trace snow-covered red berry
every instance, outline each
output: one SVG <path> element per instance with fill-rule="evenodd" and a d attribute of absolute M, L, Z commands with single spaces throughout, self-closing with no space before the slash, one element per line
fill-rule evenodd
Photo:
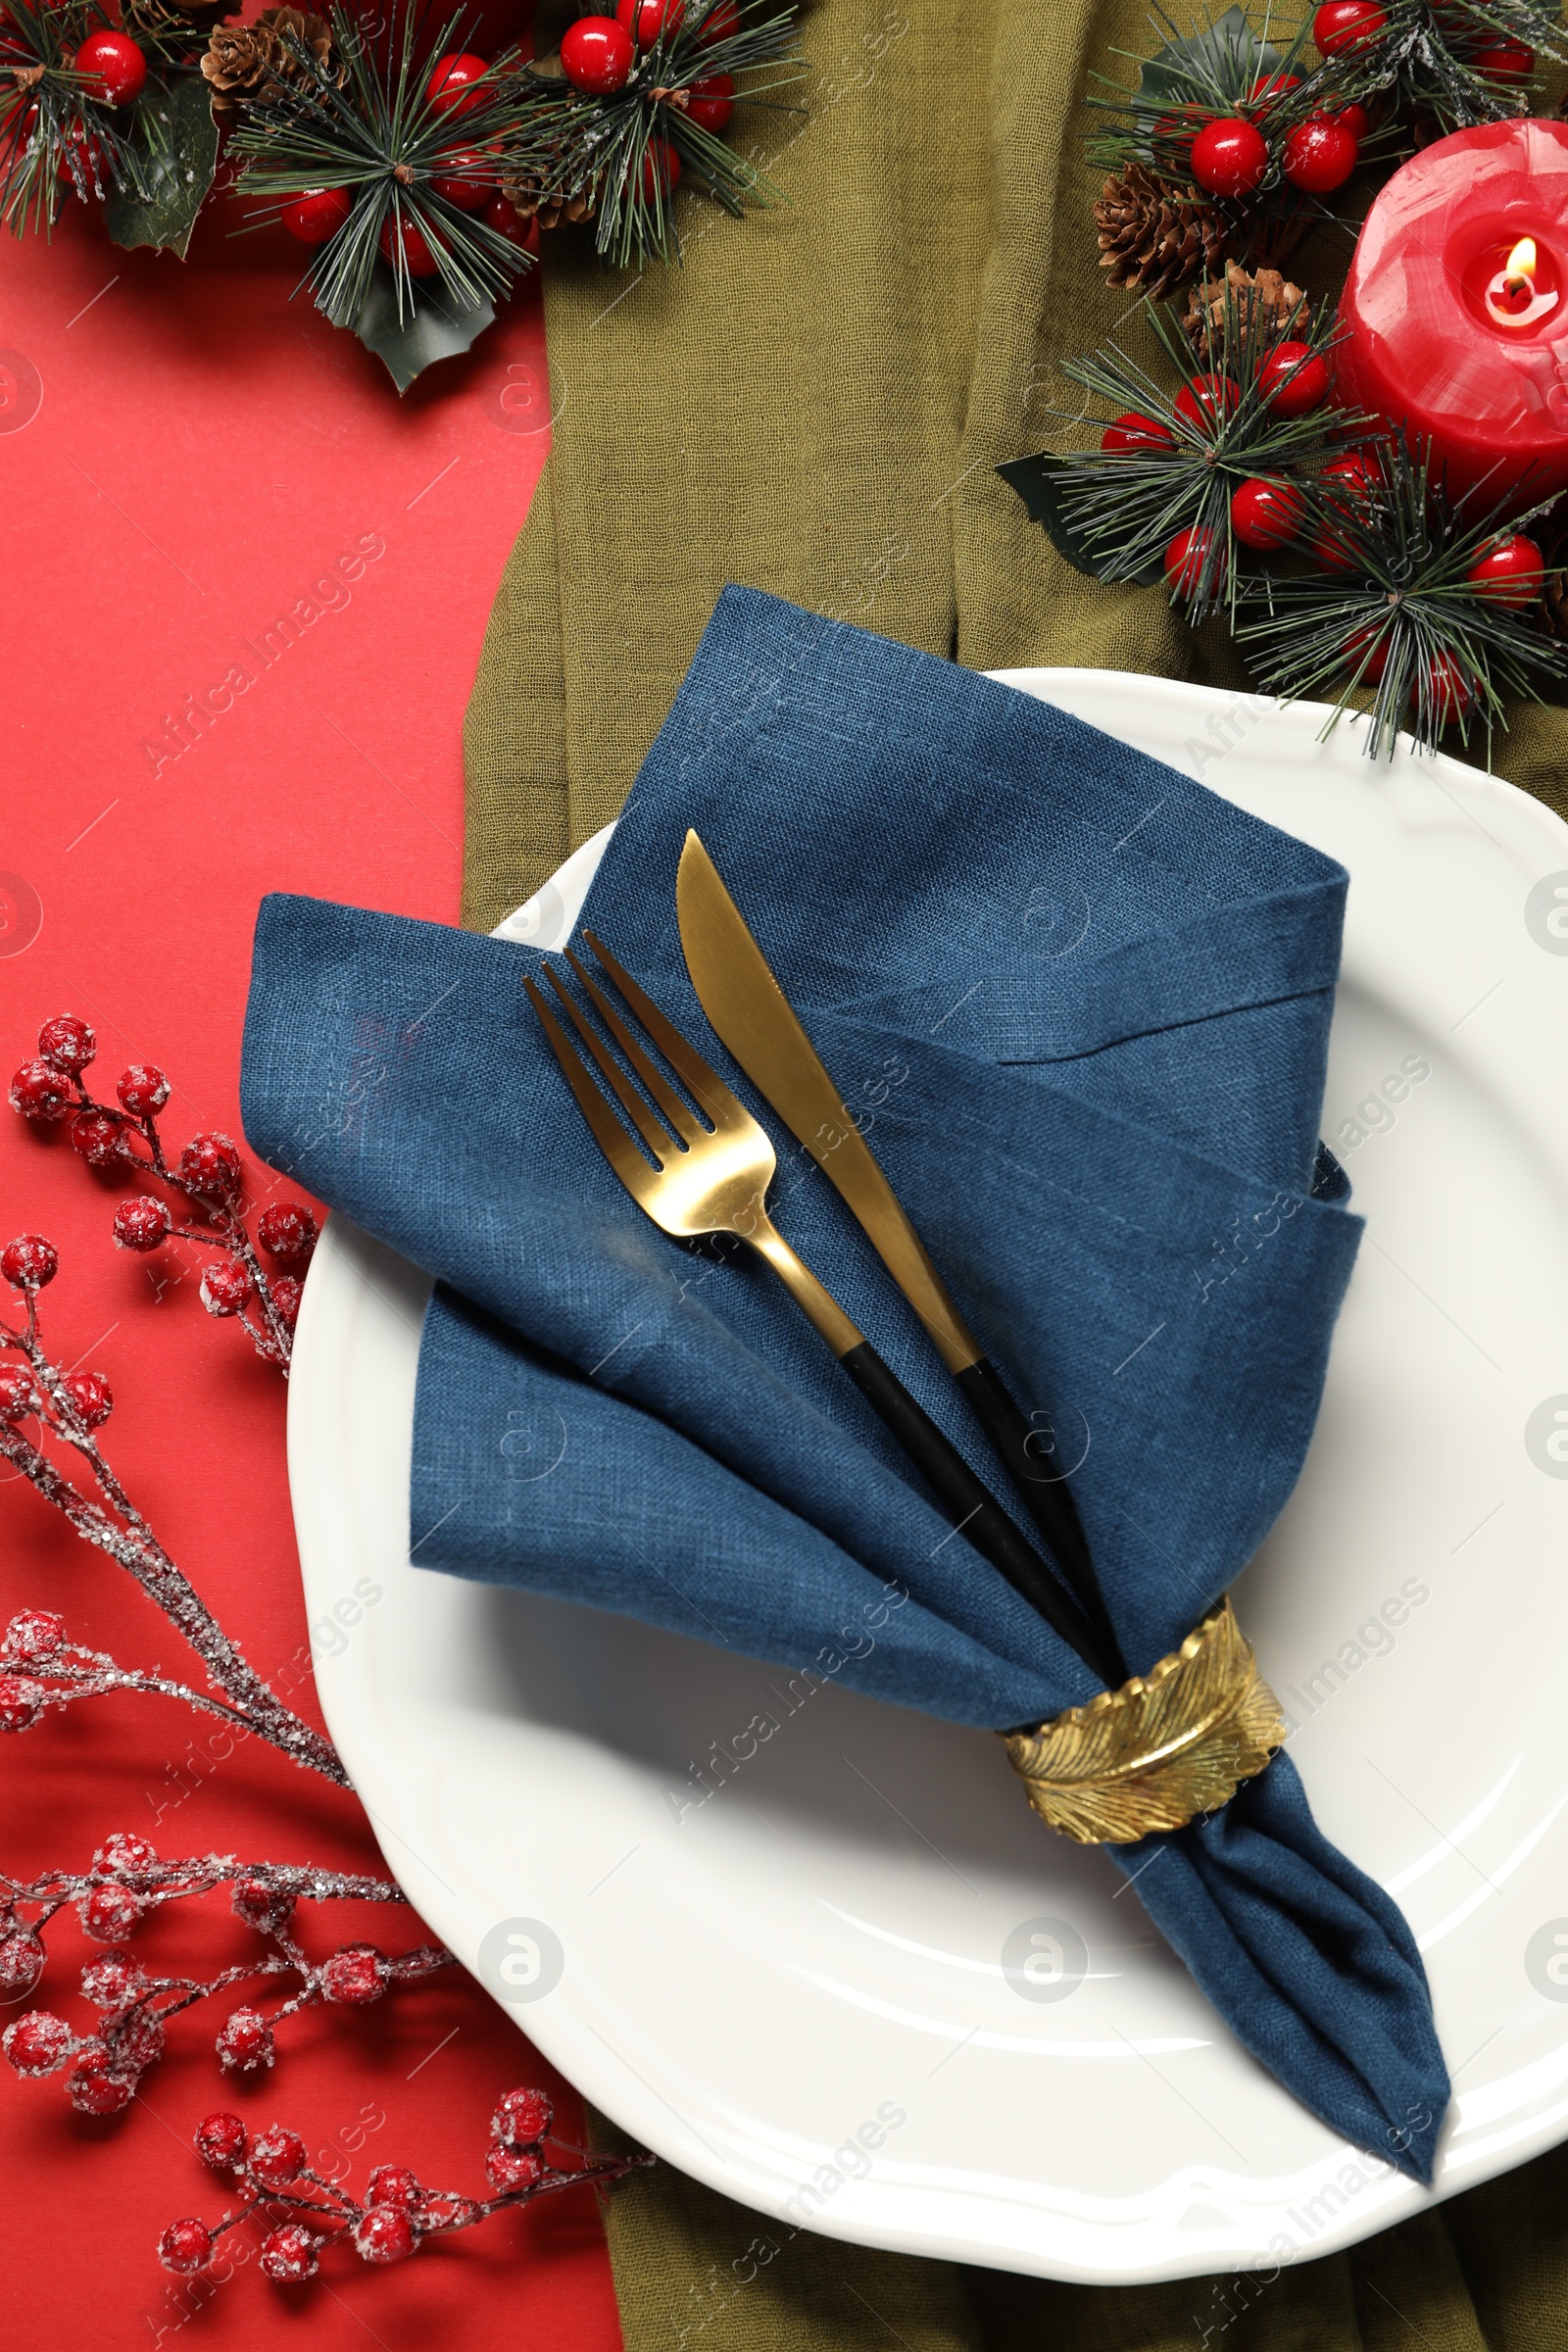
<path fill-rule="evenodd" d="M 0 1366 L 0 1425 L 13 1426 L 27 1416 L 35 1407 L 35 1394 L 30 1376 L 19 1366 Z"/>
<path fill-rule="evenodd" d="M 241 2118 L 227 2111 L 215 2111 L 204 2118 L 197 2128 L 194 2136 L 195 2150 L 202 2161 L 214 2170 L 230 2170 L 240 2165 L 246 2156 L 248 2145 L 247 2130 Z"/>
<path fill-rule="evenodd" d="M 39 1056 L 56 1068 L 74 1077 L 80 1075 L 96 1057 L 97 1042 L 94 1030 L 83 1018 L 63 1013 L 45 1022 L 38 1033 L 37 1050 Z"/>
<path fill-rule="evenodd" d="M 287 1263 L 308 1258 L 317 1245 L 319 1228 L 314 1213 L 301 1202 L 281 1201 L 269 1206 L 258 1219 L 257 1240 L 269 1253 Z"/>
<path fill-rule="evenodd" d="M 294 1911 L 296 1899 L 292 1893 L 278 1888 L 263 1878 L 245 1878 L 235 1882 L 231 1894 L 231 1907 L 235 1915 L 257 1932 L 271 1935 L 287 1925 Z"/>
<path fill-rule="evenodd" d="M 263 2014 L 251 2008 L 242 2008 L 230 2014 L 216 2038 L 218 2056 L 224 2067 L 239 2072 L 248 2072 L 273 2063 L 275 2053 L 271 2026 Z"/>
<path fill-rule="evenodd" d="M 138 2075 L 158 2062 L 165 2050 L 166 2031 L 161 2017 L 151 2008 L 138 2008 L 105 2031 L 116 2071 L 132 2070 Z"/>
<path fill-rule="evenodd" d="M 0 1274 L 14 1288 L 26 1292 L 36 1292 L 53 1280 L 59 1269 L 59 1256 L 54 1245 L 45 1238 L 34 1234 L 24 1234 L 16 1238 L 0 1251 Z"/>
<path fill-rule="evenodd" d="M 414 2224 L 408 2213 L 396 2207 L 371 2205 L 355 2224 L 352 2233 L 354 2247 L 365 2261 L 379 2265 L 395 2263 L 416 2252 L 419 2239 Z"/>
<path fill-rule="evenodd" d="M 122 1107 L 137 1118 L 153 1115 L 162 1108 L 170 1098 L 171 1084 L 165 1073 L 155 1065 L 137 1063 L 125 1068 L 117 1083 L 117 1096 Z"/>
<path fill-rule="evenodd" d="M 516 2088 L 506 2093 L 499 2103 L 491 2124 L 492 2136 L 509 2146 L 523 2147 L 536 2145 L 549 2132 L 553 2119 L 553 2103 L 546 2093 L 536 2088 Z"/>
<path fill-rule="evenodd" d="M 110 1111 L 95 1110 L 78 1112 L 70 1131 L 73 1148 L 93 1167 L 104 1168 L 112 1166 L 125 1156 L 125 1139 L 122 1122 Z"/>
<path fill-rule="evenodd" d="M 17 1926 L 0 1937 L 0 1999 L 15 1999 L 30 1991 L 43 1972 L 46 1954 L 42 1939 L 30 1926 Z"/>
<path fill-rule="evenodd" d="M 155 1868 L 159 1862 L 157 1850 L 146 1838 L 135 1833 L 117 1832 L 109 1835 L 95 1851 L 93 1857 L 93 1868 L 100 1872 L 142 1872 Z"/>
<path fill-rule="evenodd" d="M 74 2039 L 69 2025 L 62 2019 L 46 2011 L 33 2011 L 11 2024 L 0 2037 L 0 2048 L 17 2074 L 26 2077 L 43 2077 L 58 2071 L 72 2051 Z"/>
<path fill-rule="evenodd" d="M 207 2225 L 197 2217 L 186 2217 L 172 2223 L 163 2232 L 158 2245 L 158 2258 L 164 2268 L 178 2276 L 191 2276 L 203 2270 L 212 2256 L 213 2239 Z"/>
<path fill-rule="evenodd" d="M 82 1995 L 100 2010 L 109 2011 L 121 2009 L 134 1999 L 145 1984 L 145 1978 L 139 1965 L 124 1951 L 113 1950 L 86 1964 L 81 1975 Z"/>
<path fill-rule="evenodd" d="M 134 1929 L 140 1918 L 144 1907 L 140 1898 L 125 1886 L 113 1885 L 94 1887 L 78 1906 L 84 1932 L 96 1940 L 115 1944 Z"/>
<path fill-rule="evenodd" d="M 484 2161 L 487 2178 L 499 2194 L 532 2187 L 544 2176 L 544 2159 L 536 2148 L 512 2148 L 495 2139 L 487 2148 Z"/>
<path fill-rule="evenodd" d="M 350 1944 L 332 1953 L 322 1965 L 320 1972 L 321 1990 L 328 2000 L 347 2005 L 367 2005 L 380 1998 L 385 1991 L 388 1979 L 388 1964 L 384 1955 L 370 1944 Z"/>
<path fill-rule="evenodd" d="M 53 1612 L 30 1608 L 15 1614 L 6 1626 L 2 1643 L 4 1654 L 9 1657 L 35 1660 L 53 1656 L 66 1642 L 67 1629 L 64 1619 Z"/>
<path fill-rule="evenodd" d="M 368 2206 L 382 2206 L 412 2212 L 422 2202 L 424 2191 L 415 2173 L 410 2168 L 394 2165 L 383 2165 L 372 2169 L 368 2181 L 366 2195 Z"/>
<path fill-rule="evenodd" d="M 154 1197 L 140 1196 L 122 1200 L 116 1209 L 113 1224 L 113 1236 L 116 1246 L 141 1254 L 162 1247 L 172 1229 L 172 1216 L 167 1204 Z"/>
<path fill-rule="evenodd" d="M 113 1409 L 113 1394 L 106 1377 L 97 1371 L 71 1373 L 62 1385 L 88 1430 L 99 1428 L 109 1417 Z"/>
<path fill-rule="evenodd" d="M 178 1163 L 178 1173 L 185 1186 L 204 1200 L 227 1205 L 237 1198 L 242 1186 L 242 1166 L 237 1147 L 231 1139 L 220 1132 L 208 1132 L 193 1138 L 182 1150 Z"/>
<path fill-rule="evenodd" d="M 200 1294 L 203 1304 L 216 1317 L 229 1317 L 241 1313 L 252 1295 L 253 1285 L 251 1274 L 240 1260 L 222 1257 L 207 1266 L 201 1277 Z"/>
<path fill-rule="evenodd" d="M 251 2139 L 248 2156 L 249 2171 L 259 2183 L 269 2189 L 284 2189 L 299 2178 L 307 2166 L 307 2151 L 303 2139 L 290 2129 L 274 2124 Z"/>
<path fill-rule="evenodd" d="M 259 2265 L 264 2276 L 274 2282 L 288 2284 L 306 2282 L 318 2273 L 320 2240 L 302 2225 L 291 2222 L 268 2233 L 260 2248 Z"/>
<path fill-rule="evenodd" d="M 67 2083 L 67 2090 L 71 2103 L 78 2112 L 100 2118 L 122 2112 L 134 2095 L 134 2081 L 116 2068 L 108 2050 L 101 2046 L 90 2046 L 77 2054 Z"/>
<path fill-rule="evenodd" d="M 12 1674 L 0 1674 L 0 1733 L 19 1733 L 28 1730 L 35 1724 L 43 1710 L 47 1695 L 43 1687 L 28 1677 Z"/>
<path fill-rule="evenodd" d="M 9 1090 L 10 1106 L 25 1118 L 43 1122 L 57 1121 L 72 1108 L 74 1098 L 65 1075 L 52 1064 L 40 1058 L 23 1064 L 14 1075 Z"/>
<path fill-rule="evenodd" d="M 289 1331 L 296 1329 L 303 1297 L 303 1287 L 298 1280 L 287 1276 L 277 1276 L 270 1281 L 270 1290 L 273 1306 L 280 1320 Z"/>

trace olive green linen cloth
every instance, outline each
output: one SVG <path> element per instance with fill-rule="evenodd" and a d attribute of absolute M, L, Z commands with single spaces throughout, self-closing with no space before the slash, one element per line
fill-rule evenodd
<path fill-rule="evenodd" d="M 678 200 L 687 267 L 617 282 L 564 231 L 548 242 L 545 290 L 554 435 L 553 455 L 497 596 L 466 726 L 466 922 L 488 929 L 619 808 L 726 580 L 759 587 L 979 669 L 1044 663 L 1124 668 L 1245 686 L 1234 650 L 1218 632 L 1192 633 L 1154 593 L 1091 584 L 1058 560 L 993 467 L 1054 439 L 1078 398 L 1054 362 L 1105 337 L 1130 306 L 1098 278 L 1089 211 L 1098 183 L 1081 155 L 1085 71 L 1151 44 L 1141 0 L 819 0 L 803 18 L 804 115 L 746 110 L 735 121 L 790 202 L 738 225 L 697 200 Z M 858 2248 L 768 2222 L 663 2166 L 631 2179 L 606 2205 L 626 2352 L 1568 2352 L 1568 2150 L 1335 2256 L 1290 2263 L 1276 2274 L 1123 2288 L 1076 2287 Z M 1525 710 L 1494 753 L 1498 769 L 1563 809 L 1568 724 L 1559 712 Z"/>

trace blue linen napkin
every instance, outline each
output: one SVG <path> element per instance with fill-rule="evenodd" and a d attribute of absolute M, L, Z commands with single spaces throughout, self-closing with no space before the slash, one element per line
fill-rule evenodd
<path fill-rule="evenodd" d="M 1098 731 L 1004 686 L 751 591 L 726 590 L 612 838 L 584 916 L 760 1116 L 780 1148 L 771 1203 L 783 1231 L 998 1494 L 1010 1491 L 928 1343 L 843 1205 L 709 1032 L 685 971 L 674 914 L 674 869 L 688 824 L 699 830 L 982 1344 L 1058 1447 L 1131 1667 L 1145 1669 L 1189 1633 L 1256 1550 L 1298 1477 L 1361 1225 L 1316 1137 L 1347 876 L 1332 861 Z M 589 1138 L 519 986 L 539 952 L 405 919 L 277 896 L 262 906 L 245 1040 L 242 1116 L 256 1151 L 439 1278 L 421 1340 L 410 1536 L 419 1565 L 547 1592 L 807 1670 L 921 1710 L 994 1730 L 1045 1719 L 1094 1693 L 1088 1669 L 942 1518 L 912 1470 L 771 1275 L 744 1250 L 677 1247 L 634 1206 Z M 1360 2146 L 1426 2181 L 1449 2092 L 1420 1958 L 1399 1908 L 1317 1831 L 1295 1766 L 1284 1753 L 1217 1814 L 1175 1835 L 1107 1850 L 1240 2039 L 1320 2118 Z M 864 1655 L 842 1655 L 839 1631 L 880 1606 L 886 1621 Z"/>

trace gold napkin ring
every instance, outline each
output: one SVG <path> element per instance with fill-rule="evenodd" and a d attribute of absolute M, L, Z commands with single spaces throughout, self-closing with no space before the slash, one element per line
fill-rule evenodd
<path fill-rule="evenodd" d="M 1011 1763 L 1024 1782 L 1030 1803 L 1053 1829 L 1079 1842 L 1133 1842 L 1154 1832 L 1177 1830 L 1227 1802 L 1242 1782 L 1260 1773 L 1286 1738 L 1286 1721 L 1226 1598 L 1179 1646 L 1149 1671 L 1036 1728 L 1002 1735 Z"/>

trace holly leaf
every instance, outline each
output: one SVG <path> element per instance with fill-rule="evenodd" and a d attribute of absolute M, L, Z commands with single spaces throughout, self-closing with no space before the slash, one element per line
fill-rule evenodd
<path fill-rule="evenodd" d="M 1282 53 L 1258 37 L 1242 7 L 1232 6 L 1204 30 L 1182 35 L 1143 63 L 1137 96 L 1140 102 L 1155 106 L 1192 99 L 1195 81 L 1205 87 L 1216 82 L 1241 94 L 1245 82 L 1238 67 L 1247 68 L 1245 86 L 1250 89 L 1253 79 L 1278 73 L 1285 63 Z"/>
<path fill-rule="evenodd" d="M 220 137 L 212 112 L 210 87 L 200 75 L 186 75 L 171 86 L 151 84 L 135 108 L 131 141 L 140 185 L 111 192 L 104 212 L 111 241 L 124 249 L 147 247 L 171 251 L 185 260 L 196 218 L 214 180 Z"/>
<path fill-rule="evenodd" d="M 1067 518 L 1057 477 L 1067 461 L 1050 452 L 1042 452 L 999 466 L 995 469 L 1022 500 L 1031 517 L 1042 525 L 1056 550 L 1079 570 L 1095 578 L 1130 578 L 1138 584 L 1153 584 L 1163 577 L 1161 568 L 1156 564 L 1132 575 L 1115 573 L 1112 551 L 1092 552 L 1082 535 Z"/>
<path fill-rule="evenodd" d="M 413 307 L 400 320 L 395 283 L 390 271 L 377 268 L 354 329 L 362 343 L 383 361 L 402 395 L 424 368 L 438 361 L 466 352 L 495 318 L 494 307 L 487 299 L 468 307 L 459 307 L 444 288 L 418 288 L 414 292 Z"/>

